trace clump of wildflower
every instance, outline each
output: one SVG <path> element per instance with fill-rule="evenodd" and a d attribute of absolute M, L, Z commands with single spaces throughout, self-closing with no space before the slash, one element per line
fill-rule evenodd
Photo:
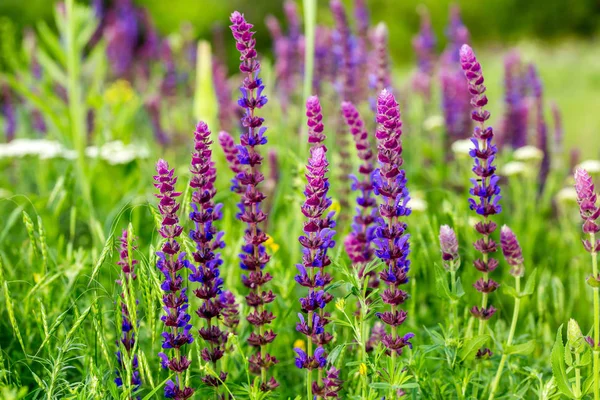
<path fill-rule="evenodd" d="M 274 377 L 267 378 L 267 370 L 279 361 L 265 351 L 265 346 L 273 341 L 277 335 L 272 331 L 264 329 L 276 318 L 272 312 L 265 309 L 266 305 L 274 301 L 275 296 L 271 290 L 266 291 L 261 288 L 272 279 L 271 274 L 262 272 L 271 257 L 266 253 L 264 244 L 267 240 L 267 235 L 258 226 L 265 221 L 268 216 L 260 209 L 265 197 L 258 186 L 265 179 L 259 168 L 263 158 L 257 150 L 257 146 L 266 144 L 267 140 L 264 134 L 267 128 L 262 126 L 264 119 L 255 115 L 255 110 L 263 107 L 267 102 L 267 98 L 263 94 L 264 87 L 259 77 L 260 65 L 255 47 L 256 41 L 253 37 L 253 25 L 247 22 L 242 14 L 236 11 L 230 17 L 232 34 L 236 42 L 236 47 L 240 53 L 240 71 L 245 75 L 241 88 L 242 97 L 237 102 L 246 111 L 242 119 L 244 130 L 241 136 L 241 146 L 238 146 L 238 159 L 241 165 L 241 172 L 237 174 L 236 181 L 243 189 L 238 218 L 247 224 L 241 256 L 241 268 L 251 272 L 243 277 L 243 284 L 251 291 L 245 300 L 252 310 L 246 319 L 255 327 L 248 340 L 249 344 L 257 348 L 257 352 L 249 358 L 251 371 L 261 374 L 261 390 L 266 391 L 273 390 L 279 385 Z"/>
<path fill-rule="evenodd" d="M 371 57 L 370 68 L 370 86 L 373 90 L 373 96 L 370 101 L 373 110 L 375 111 L 376 105 L 376 96 L 384 89 L 391 91 L 391 81 L 389 60 L 388 39 L 388 30 L 386 24 L 381 22 L 372 30 L 371 39 L 373 50 L 373 56 Z"/>
<path fill-rule="evenodd" d="M 544 116 L 543 89 L 541 81 L 534 65 L 530 64 L 528 67 L 528 83 L 535 102 L 535 123 L 537 138 L 537 146 L 543 153 L 543 157 L 540 165 L 540 169 L 538 179 L 540 187 L 540 192 L 544 188 L 550 167 L 550 150 L 548 142 L 548 130 Z"/>
<path fill-rule="evenodd" d="M 442 58 L 445 63 L 450 64 L 459 63 L 460 59 L 460 49 L 462 45 L 470 42 L 470 35 L 468 29 L 464 24 L 461 17 L 460 8 L 457 4 L 452 4 L 450 7 L 450 16 L 449 23 L 446 29 L 446 36 L 448 40 L 448 43 Z"/>
<path fill-rule="evenodd" d="M 440 75 L 442 94 L 442 106 L 447 137 L 447 142 L 448 146 L 458 140 L 464 139 L 471 128 L 472 124 L 470 116 L 471 107 L 470 102 L 470 94 L 464 84 L 464 78 L 462 72 L 453 66 L 443 65 L 440 71 Z"/>
<path fill-rule="evenodd" d="M 600 224 L 598 220 L 600 217 L 600 206 L 597 205 L 597 196 L 592 178 L 588 172 L 584 169 L 579 168 L 575 172 L 575 187 L 577 194 L 577 200 L 580 210 L 580 214 L 583 220 L 583 230 L 584 234 L 589 235 L 591 239 L 585 238 L 583 242 L 585 249 L 592 254 L 600 251 L 600 239 L 595 240 L 595 235 L 600 232 Z"/>
<path fill-rule="evenodd" d="M 323 83 L 327 81 L 333 81 L 335 78 L 335 62 L 333 58 L 333 53 L 331 49 L 332 45 L 332 33 L 329 28 L 322 26 L 317 26 L 315 36 L 314 64 L 313 87 L 313 92 L 319 95 L 322 93 L 323 87 Z"/>
<path fill-rule="evenodd" d="M 302 286 L 308 288 L 308 293 L 306 297 L 300 299 L 301 309 L 307 318 L 300 314 L 300 322 L 297 326 L 297 330 L 307 336 L 308 352 L 296 348 L 297 357 L 296 362 L 297 366 L 308 370 L 309 381 L 313 369 L 324 370 L 327 364 L 326 359 L 326 353 L 323 347 L 333 339 L 332 335 L 325 331 L 325 326 L 328 322 L 328 315 L 324 310 L 326 306 L 334 297 L 329 293 L 325 292 L 325 286 L 331 283 L 333 277 L 324 269 L 332 263 L 327 254 L 329 249 L 334 247 L 335 222 L 333 216 L 334 212 L 328 212 L 332 202 L 328 196 L 329 182 L 326 176 L 329 164 L 326 156 L 327 148 L 323 143 L 324 139 L 321 106 L 317 97 L 313 96 L 308 99 L 306 106 L 307 123 L 309 131 L 308 141 L 312 146 L 310 151 L 311 155 L 308 161 L 306 175 L 307 182 L 304 192 L 306 199 L 301 208 L 303 214 L 307 219 L 303 227 L 304 235 L 300 236 L 299 241 L 303 248 L 302 264 L 298 264 L 299 274 L 294 278 Z M 317 395 L 329 389 L 319 386 L 319 382 L 313 382 L 311 389 Z M 313 344 L 317 346 L 316 351 L 312 353 Z M 337 398 L 337 391 L 330 396 Z"/>
<path fill-rule="evenodd" d="M 344 241 L 346 251 L 354 265 L 358 268 L 360 276 L 365 267 L 373 259 L 373 249 L 371 244 L 374 236 L 374 223 L 377 216 L 377 203 L 373 193 L 372 174 L 374 170 L 373 159 L 373 153 L 365 125 L 356 107 L 350 102 L 342 102 L 342 113 L 353 137 L 359 158 L 362 162 L 359 168 L 360 180 L 355 176 L 350 176 L 353 181 L 352 190 L 360 192 L 357 198 L 357 209 L 353 220 L 352 229 Z M 377 283 L 375 279 L 373 286 Z"/>
<path fill-rule="evenodd" d="M 129 244 L 128 232 L 125 228 L 120 239 L 119 260 L 116 264 L 120 266 L 124 280 L 117 280 L 117 283 L 122 286 L 121 301 L 121 335 L 119 341 L 117 341 L 117 346 L 121 345 L 127 354 L 127 359 L 131 364 L 131 381 L 134 391 L 138 390 L 142 383 L 140 374 L 137 354 L 134 353 L 135 341 L 134 325 L 138 322 L 133 320 L 127 305 L 128 300 L 124 291 L 128 291 L 128 297 L 132 292 L 132 287 L 133 283 L 137 278 L 135 271 L 135 266 L 139 262 L 130 256 L 130 250 L 135 250 L 133 243 Z M 115 384 L 119 387 L 123 386 L 123 373 L 126 369 L 124 356 L 121 350 L 117 350 L 116 354 L 119 367 L 116 371 Z M 135 299 L 129 299 L 129 301 L 135 301 Z"/>
<path fill-rule="evenodd" d="M 474 267 L 484 274 L 473 286 L 482 294 L 482 302 L 481 307 L 475 306 L 471 309 L 471 313 L 480 320 L 479 334 L 484 334 L 485 321 L 492 317 L 496 310 L 493 306 L 488 304 L 488 295 L 497 289 L 498 283 L 489 278 L 489 273 L 494 271 L 498 265 L 498 261 L 491 256 L 497 249 L 497 244 L 491 236 L 498 226 L 489 217 L 501 212 L 501 207 L 498 203 L 501 197 L 498 183 L 499 177 L 495 174 L 496 168 L 494 164 L 497 149 L 493 142 L 493 130 L 491 126 L 486 127 L 485 122 L 489 119 L 490 113 L 484 109 L 488 102 L 485 92 L 484 79 L 481 67 L 469 45 L 463 45 L 460 51 L 460 62 L 468 83 L 469 91 L 472 95 L 471 104 L 474 108 L 471 117 L 476 124 L 473 135 L 471 140 L 474 146 L 470 151 L 470 155 L 474 160 L 473 171 L 477 178 L 472 179 L 473 186 L 470 190 L 470 194 L 474 197 L 469 199 L 470 208 L 483 218 L 474 225 L 477 232 L 483 236 L 474 243 L 475 249 L 481 253 L 482 257 L 475 260 Z M 482 349 L 481 355 L 487 354 L 486 349 Z"/>
<path fill-rule="evenodd" d="M 214 370 L 218 372 L 217 362 L 224 356 L 228 333 L 219 327 L 219 322 L 222 317 L 223 306 L 220 296 L 222 292 L 223 280 L 220 276 L 220 266 L 222 262 L 220 254 L 216 251 L 226 246 L 222 239 L 223 232 L 218 232 L 214 223 L 221 218 L 221 205 L 214 202 L 216 173 L 212 156 L 210 133 L 207 125 L 203 122 L 199 122 L 195 131 L 195 145 L 192 157 L 190 171 L 192 175 L 189 186 L 194 190 L 192 194 L 192 211 L 189 215 L 195 226 L 190 232 L 190 237 L 196 244 L 196 249 L 192 254 L 195 265 L 190 262 L 189 266 L 190 270 L 189 281 L 201 284 L 194 292 L 195 296 L 202 301 L 196 313 L 206 323 L 198 331 L 200 337 L 205 341 L 206 345 L 201 352 L 201 356 L 204 361 L 212 363 Z M 206 385 L 216 388 L 227 379 L 227 372 L 221 371 L 218 379 L 210 375 L 203 376 L 202 380 Z"/>
<path fill-rule="evenodd" d="M 237 127 L 234 122 L 237 118 L 236 107 L 232 97 L 232 92 L 227 75 L 227 69 L 225 65 L 217 59 L 215 59 L 212 64 L 212 68 L 213 84 L 218 106 L 218 114 L 219 128 L 223 131 L 231 131 Z"/>
<path fill-rule="evenodd" d="M 234 178 L 232 180 L 232 185 L 231 190 L 237 193 L 243 193 L 243 189 L 240 185 L 237 176 L 243 171 L 243 167 L 238 157 L 238 149 L 235 144 L 234 138 L 226 131 L 220 131 L 218 137 L 218 139 L 226 158 L 226 160 L 230 169 L 234 174 Z"/>
<path fill-rule="evenodd" d="M 174 169 L 169 169 L 168 163 L 161 159 L 156 166 L 157 175 L 153 177 L 155 181 L 154 186 L 158 189 L 159 211 L 162 217 L 161 227 L 158 232 L 165 240 L 160 251 L 156 253 L 158 257 L 157 267 L 165 277 L 160 288 L 165 292 L 163 299 L 165 314 L 161 318 L 166 328 L 162 335 L 163 339 L 162 348 L 171 352 L 170 356 L 164 353 L 159 353 L 162 367 L 171 371 L 175 374 L 175 382 L 169 380 L 165 387 L 165 397 L 180 400 L 190 399 L 194 392 L 192 388 L 185 386 L 184 372 L 188 369 L 191 362 L 184 353 L 184 346 L 193 342 L 193 338 L 190 332 L 192 326 L 189 322 L 187 289 L 183 287 L 183 278 L 179 271 L 189 266 L 177 240 L 183 229 L 179 222 L 178 213 L 180 206 L 176 199 L 182 194 L 174 190 L 178 178 L 174 176 Z"/>
<path fill-rule="evenodd" d="M 379 197 L 379 216 L 375 233 L 374 243 L 376 247 L 375 253 L 385 264 L 384 270 L 380 272 L 380 279 L 389 286 L 381 295 L 382 301 L 389 306 L 389 310 L 377 313 L 378 318 L 384 323 L 391 327 L 391 331 L 382 336 L 382 342 L 394 361 L 396 356 L 402 354 L 404 347 L 412 345 L 410 340 L 415 334 L 409 333 L 402 336 L 397 330 L 404 322 L 408 314 L 399 307 L 407 300 L 409 294 L 399 288 L 408 282 L 408 274 L 410 263 L 408 259 L 409 251 L 409 236 L 406 232 L 407 225 L 399 219 L 410 215 L 411 210 L 407 206 L 409 196 L 407 188 L 405 171 L 401 169 L 403 163 L 401 137 L 402 132 L 399 106 L 393 95 L 384 89 L 379 96 L 377 102 L 377 114 L 376 121 L 378 125 L 376 132 L 379 166 L 373 174 L 374 193 Z M 390 375 L 395 375 L 391 370 Z"/>

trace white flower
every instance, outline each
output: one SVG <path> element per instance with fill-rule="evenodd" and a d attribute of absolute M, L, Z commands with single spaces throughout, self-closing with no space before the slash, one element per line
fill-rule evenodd
<path fill-rule="evenodd" d="M 573 202 L 573 203 L 577 202 L 577 193 L 574 187 L 570 186 L 566 187 L 565 187 L 559 191 L 556 195 L 556 200 L 560 203 L 566 203 Z"/>
<path fill-rule="evenodd" d="M 466 139 L 462 140 L 458 140 L 453 143 L 452 142 L 451 148 L 454 154 L 459 155 L 469 155 L 470 150 L 474 148 L 474 145 L 470 139 Z"/>
<path fill-rule="evenodd" d="M 504 165 L 501 170 L 501 175 L 508 176 L 512 176 L 524 174 L 528 169 L 528 167 L 525 163 L 518 161 L 513 161 L 505 164 Z"/>
<path fill-rule="evenodd" d="M 586 160 L 582 162 L 575 169 L 580 168 L 585 170 L 590 174 L 596 174 L 600 173 L 600 160 Z"/>
<path fill-rule="evenodd" d="M 444 120 L 443 116 L 439 115 L 434 115 L 429 117 L 424 121 L 423 126 L 425 130 L 429 131 L 433 131 L 443 126 L 445 121 Z"/>
<path fill-rule="evenodd" d="M 411 198 L 408 203 L 407 206 L 413 210 L 419 212 L 423 212 L 427 210 L 427 203 L 425 200 L 418 198 Z"/>
<path fill-rule="evenodd" d="M 65 148 L 58 142 L 45 139 L 16 139 L 8 143 L 0 144 L 0 158 L 18 158 L 26 156 L 37 156 L 41 159 L 62 158 L 73 158 L 73 152 Z"/>
<path fill-rule="evenodd" d="M 534 146 L 524 146 L 515 150 L 513 155 L 516 160 L 523 161 L 539 161 L 543 159 L 544 155 L 543 151 Z"/>
<path fill-rule="evenodd" d="M 106 143 L 100 147 L 94 146 L 90 146 L 85 150 L 85 154 L 89 157 L 102 159 L 106 161 L 111 165 L 126 164 L 135 160 L 135 159 L 146 158 L 149 156 L 149 152 L 147 148 L 132 144 L 126 145 L 121 141 L 112 141 Z"/>

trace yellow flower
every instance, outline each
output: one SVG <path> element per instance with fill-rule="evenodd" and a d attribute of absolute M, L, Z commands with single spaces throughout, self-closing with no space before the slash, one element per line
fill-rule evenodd
<path fill-rule="evenodd" d="M 335 306 L 338 310 L 343 311 L 344 311 L 345 307 L 345 300 L 342 298 L 338 298 L 340 299 L 336 300 Z"/>
<path fill-rule="evenodd" d="M 332 203 L 328 210 L 328 212 L 334 211 L 336 217 L 338 216 L 341 210 L 341 205 L 339 201 L 335 199 L 332 199 Z"/>
<path fill-rule="evenodd" d="M 305 341 L 301 339 L 296 339 L 293 345 L 294 348 L 298 348 L 304 351 L 305 351 Z"/>
<path fill-rule="evenodd" d="M 33 273 L 33 278 L 35 283 L 38 284 L 41 279 L 41 275 L 38 273 Z"/>
<path fill-rule="evenodd" d="M 129 81 L 121 79 L 112 83 L 106 90 L 104 94 L 104 97 L 107 103 L 112 104 L 110 105 L 124 104 L 130 101 L 135 97 L 135 93 Z"/>
<path fill-rule="evenodd" d="M 362 376 L 366 376 L 368 371 L 367 366 L 365 363 L 360 363 L 359 368 L 359 374 Z"/>
<path fill-rule="evenodd" d="M 276 253 L 280 247 L 279 244 L 275 243 L 274 239 L 269 235 L 267 235 L 267 241 L 264 242 L 265 247 L 271 251 L 271 253 Z"/>

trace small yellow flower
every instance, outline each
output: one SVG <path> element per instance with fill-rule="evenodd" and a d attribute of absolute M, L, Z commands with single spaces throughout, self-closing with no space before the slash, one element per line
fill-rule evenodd
<path fill-rule="evenodd" d="M 275 243 L 274 239 L 271 236 L 267 235 L 267 241 L 264 242 L 265 247 L 270 250 L 271 253 L 276 253 L 280 247 L 279 244 Z"/>
<path fill-rule="evenodd" d="M 39 283 L 41 279 L 41 275 L 38 273 L 33 273 L 33 277 L 34 281 L 36 284 Z"/>
<path fill-rule="evenodd" d="M 360 363 L 359 368 L 359 374 L 362 376 L 366 376 L 368 371 L 367 366 L 365 363 Z"/>
<path fill-rule="evenodd" d="M 106 102 L 112 105 L 124 104 L 130 101 L 135 97 L 135 93 L 129 81 L 121 79 L 111 84 L 105 91 L 104 95 Z"/>
<path fill-rule="evenodd" d="M 336 217 L 338 216 L 341 210 L 341 205 L 339 201 L 335 199 L 332 199 L 332 203 L 328 210 L 328 212 L 334 211 Z"/>
<path fill-rule="evenodd" d="M 336 300 L 335 306 L 338 310 L 343 311 L 344 311 L 345 307 L 345 300 L 342 298 L 338 298 L 340 299 Z"/>
<path fill-rule="evenodd" d="M 305 341 L 301 339 L 296 339 L 293 345 L 294 348 L 298 348 L 304 351 L 305 351 Z"/>

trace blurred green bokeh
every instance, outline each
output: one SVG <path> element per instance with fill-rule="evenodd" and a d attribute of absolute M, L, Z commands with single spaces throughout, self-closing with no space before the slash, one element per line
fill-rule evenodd
<path fill-rule="evenodd" d="M 447 19 L 448 8 L 451 3 L 458 3 L 461 7 L 464 19 L 471 32 L 474 44 L 500 42 L 506 45 L 524 38 L 535 38 L 554 40 L 566 37 L 591 37 L 600 30 L 600 2 L 596 0 L 439 0 L 367 0 L 373 22 L 385 21 L 390 29 L 390 48 L 393 57 L 397 63 L 405 63 L 413 59 L 411 48 L 411 38 L 419 28 L 417 9 L 421 4 L 428 8 L 441 46 L 444 42 L 443 34 Z M 192 23 L 198 37 L 210 38 L 213 27 L 218 24 L 227 26 L 229 13 L 236 9 L 242 11 L 256 25 L 259 45 L 265 50 L 269 49 L 269 42 L 263 18 L 270 13 L 281 18 L 283 0 L 172 0 L 134 0 L 137 4 L 145 6 L 149 9 L 159 30 L 165 34 L 178 30 L 182 23 L 188 21 Z M 0 0 L 0 16 L 5 15 L 20 25 L 33 25 L 38 18 L 51 18 L 54 0 Z M 329 0 L 318 0 L 319 7 L 318 18 L 320 23 L 331 24 L 331 16 L 328 10 Z M 353 0 L 344 0 L 349 7 Z"/>

